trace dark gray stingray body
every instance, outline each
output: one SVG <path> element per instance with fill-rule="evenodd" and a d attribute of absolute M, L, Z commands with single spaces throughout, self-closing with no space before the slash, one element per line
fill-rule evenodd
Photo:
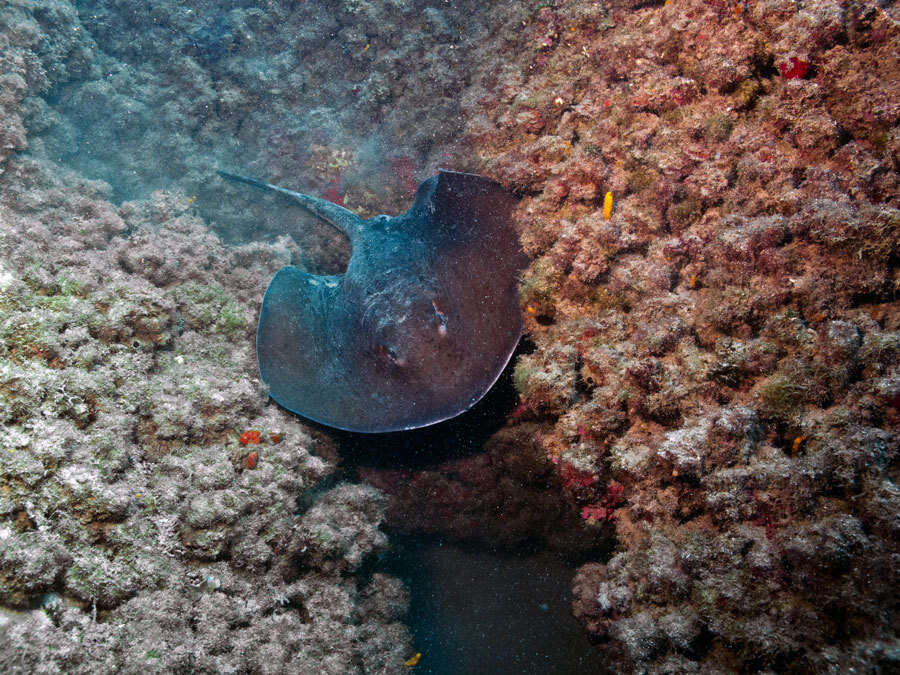
<path fill-rule="evenodd" d="M 285 408 L 317 422 L 350 431 L 383 432 L 417 428 L 451 418 L 471 407 L 489 390 L 509 360 L 522 332 L 516 280 L 526 261 L 509 216 L 516 199 L 497 183 L 477 175 L 443 171 L 419 185 L 413 208 L 398 217 L 378 216 L 367 221 L 330 202 L 231 174 L 221 175 L 285 193 L 343 231 L 350 238 L 352 253 L 346 273 L 334 276 L 311 275 L 291 266 L 281 269 L 270 283 L 263 299 L 257 334 L 257 353 L 260 373 L 273 399 Z"/>

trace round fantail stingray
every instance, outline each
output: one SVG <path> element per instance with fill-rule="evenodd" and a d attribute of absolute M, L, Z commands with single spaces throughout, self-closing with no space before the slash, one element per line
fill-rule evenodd
<path fill-rule="evenodd" d="M 257 355 L 260 374 L 276 403 L 312 421 L 355 432 L 385 432 L 419 428 L 451 418 L 473 406 L 494 384 L 513 353 L 523 330 L 516 282 L 526 262 L 510 217 L 516 198 L 496 182 L 478 175 L 443 170 L 419 185 L 412 208 L 397 217 L 379 215 L 367 220 L 336 204 L 250 178 L 220 171 L 223 177 L 285 194 L 347 235 L 353 250 L 345 273 L 338 275 L 313 275 L 292 266 L 283 267 L 270 282 L 263 299 L 257 333 Z"/>

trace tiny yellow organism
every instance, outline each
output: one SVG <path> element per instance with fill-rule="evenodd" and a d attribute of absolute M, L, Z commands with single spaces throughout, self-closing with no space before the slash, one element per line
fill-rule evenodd
<path fill-rule="evenodd" d="M 603 219 L 608 221 L 611 217 L 613 204 L 613 197 L 612 192 L 608 191 L 605 195 L 604 199 L 603 210 Z"/>
<path fill-rule="evenodd" d="M 363 49 L 363 53 L 367 52 L 370 47 L 370 43 L 367 43 Z"/>
<path fill-rule="evenodd" d="M 404 665 L 408 667 L 413 667 L 417 665 L 422 657 L 422 653 L 416 653 L 414 656 L 404 662 Z"/>

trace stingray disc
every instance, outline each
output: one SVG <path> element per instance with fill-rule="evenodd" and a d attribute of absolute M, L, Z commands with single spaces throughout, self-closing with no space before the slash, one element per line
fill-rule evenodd
<path fill-rule="evenodd" d="M 272 398 L 283 407 L 317 422 L 342 429 L 361 432 L 383 432 L 418 428 L 451 418 L 468 409 L 490 389 L 509 360 L 522 332 L 516 278 L 526 262 L 510 217 L 516 199 L 498 184 L 478 175 L 442 171 L 420 185 L 412 208 L 398 217 L 379 216 L 365 221 L 329 202 L 283 190 L 349 234 L 353 251 L 345 274 L 334 276 L 311 275 L 291 266 L 281 269 L 269 284 L 262 304 L 257 335 L 257 353 L 260 372 Z"/>

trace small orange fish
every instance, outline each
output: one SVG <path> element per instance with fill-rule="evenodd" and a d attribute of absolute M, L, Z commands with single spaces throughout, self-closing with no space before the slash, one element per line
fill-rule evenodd
<path fill-rule="evenodd" d="M 403 663 L 408 667 L 413 667 L 417 665 L 421 659 L 422 655 L 421 653 L 417 653 L 412 657 Z"/>

